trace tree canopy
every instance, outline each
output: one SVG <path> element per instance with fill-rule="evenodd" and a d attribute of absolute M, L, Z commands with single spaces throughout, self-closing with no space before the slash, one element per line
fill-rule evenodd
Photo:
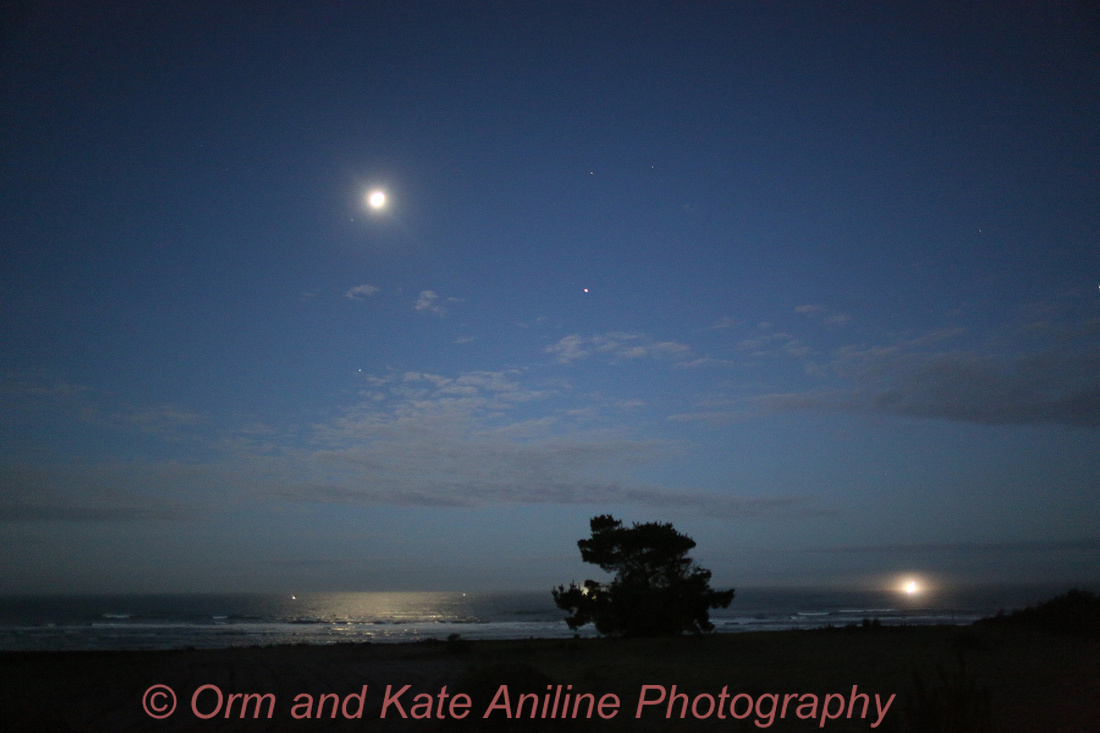
<path fill-rule="evenodd" d="M 716 591 L 709 587 L 711 572 L 696 565 L 687 553 L 697 545 L 693 539 L 676 531 L 670 523 L 635 523 L 630 529 L 610 515 L 600 515 L 590 520 L 591 538 L 578 540 L 582 560 L 615 575 L 609 585 L 586 579 L 583 585 L 558 586 L 552 593 L 557 607 L 570 613 L 565 622 L 574 630 L 593 622 L 598 632 L 605 635 L 644 636 L 674 635 L 689 631 L 697 633 L 714 630 L 709 618 L 710 609 L 728 607 L 734 596 L 734 590 Z"/>

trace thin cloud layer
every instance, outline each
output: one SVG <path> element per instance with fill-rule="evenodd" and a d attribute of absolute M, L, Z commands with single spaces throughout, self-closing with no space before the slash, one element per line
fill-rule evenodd
<path fill-rule="evenodd" d="M 452 297 L 442 298 L 435 292 L 431 290 L 423 290 L 419 295 L 414 304 L 414 309 L 419 312 L 429 313 L 441 317 L 447 315 L 450 305 L 461 302 L 461 299 Z"/>
<path fill-rule="evenodd" d="M 365 297 L 372 296 L 380 290 L 380 287 L 370 284 L 362 284 L 351 288 L 344 293 L 344 297 L 353 300 L 361 300 Z"/>
<path fill-rule="evenodd" d="M 1012 552 L 1029 553 L 1047 551 L 1087 551 L 1100 552 L 1100 537 L 1089 537 L 1078 539 L 1001 542 L 971 542 L 856 545 L 837 546 L 818 550 L 825 553 L 865 555 L 870 553 L 893 554 L 953 553 L 999 553 Z"/>
<path fill-rule="evenodd" d="M 194 512 L 181 502 L 173 500 L 162 493 L 148 493 L 149 483 L 161 483 L 146 474 L 139 482 L 124 476 L 125 470 L 118 466 L 43 468 L 18 465 L 0 466 L 0 522 L 46 521 L 51 522 L 127 522 L 153 520 L 179 520 L 192 516 Z M 143 484 L 146 492 L 139 491 L 134 484 Z"/>
<path fill-rule="evenodd" d="M 444 507 L 480 507 L 539 504 L 601 506 L 626 504 L 730 518 L 816 513 L 813 501 L 801 496 L 735 496 L 694 490 L 689 486 L 662 486 L 641 478 L 647 469 L 683 452 L 685 446 L 609 419 L 647 406 L 643 400 L 617 400 L 529 386 L 521 369 L 471 371 L 454 375 L 414 371 L 365 376 L 357 401 L 332 418 L 303 428 L 249 423 L 197 439 L 195 429 L 210 426 L 204 417 L 168 407 L 97 409 L 89 430 L 103 425 L 201 451 L 207 460 L 184 463 L 167 459 L 130 463 L 107 459 L 68 469 L 28 469 L 1 463 L 0 522 L 177 520 L 281 502 L 333 504 Z M 665 353 L 659 344 L 640 342 L 658 355 Z M 58 390 L 30 390 L 45 400 Z"/>
<path fill-rule="evenodd" d="M 302 485 L 281 490 L 276 497 L 288 501 L 342 504 L 469 508 L 521 504 L 540 504 L 598 506 L 629 505 L 733 519 L 746 519 L 795 514 L 802 516 L 824 516 L 832 512 L 815 507 L 808 497 L 736 497 L 697 492 L 675 493 L 651 487 L 577 482 L 553 483 L 544 481 L 536 484 L 525 483 L 521 485 L 470 483 L 439 484 L 416 489 L 357 489 L 336 485 Z"/>
<path fill-rule="evenodd" d="M 588 428 L 581 410 L 561 409 L 566 396 L 547 390 L 534 390 L 522 385 L 516 372 L 475 372 L 452 378 L 411 372 L 391 379 L 384 394 L 375 393 L 340 419 L 317 429 L 331 447 L 314 455 L 315 460 L 350 471 L 354 480 L 341 482 L 356 488 L 302 486 L 282 496 L 287 499 L 445 506 L 482 506 L 508 504 L 604 505 L 625 503 L 727 516 L 754 516 L 807 509 L 802 498 L 741 498 L 665 488 L 630 479 L 638 471 L 679 452 L 681 447 L 669 441 L 644 437 L 622 427 Z"/>
<path fill-rule="evenodd" d="M 1028 355 L 1001 358 L 976 352 L 915 353 L 899 349 L 844 350 L 832 365 L 835 374 L 853 383 L 855 387 L 797 393 L 767 395 L 759 401 L 774 410 L 821 410 L 879 413 L 991 425 L 1054 424 L 1100 427 L 1100 350 L 1072 353 L 1050 350 Z"/>
<path fill-rule="evenodd" d="M 852 319 L 848 314 L 835 311 L 824 306 L 816 304 L 799 305 L 794 309 L 796 313 L 821 322 L 826 325 L 837 326 L 846 324 Z"/>
<path fill-rule="evenodd" d="M 801 358 L 811 355 L 814 350 L 797 337 L 787 333 L 781 332 L 777 333 L 768 333 L 743 340 L 738 343 L 737 348 L 754 358 L 766 357 L 770 358 L 789 357 Z"/>
<path fill-rule="evenodd" d="M 618 332 L 613 332 L 587 337 L 582 337 L 575 334 L 564 337 L 554 344 L 545 348 L 546 353 L 554 355 L 559 363 L 565 364 L 595 356 L 601 356 L 612 361 L 621 361 L 654 358 L 680 360 L 691 356 L 692 350 L 689 346 L 675 341 L 663 341 L 657 342 L 642 334 Z"/>
<path fill-rule="evenodd" d="M 520 383 L 518 371 L 504 372 L 472 372 L 455 377 L 415 372 L 367 379 L 373 388 L 363 393 L 363 400 L 335 420 L 313 426 L 315 450 L 309 457 L 309 473 L 318 478 L 279 488 L 270 494 L 283 500 L 339 503 L 432 506 L 483 506 L 503 504 L 634 504 L 752 516 L 803 507 L 803 500 L 787 497 L 765 499 L 726 497 L 667 489 L 629 480 L 635 470 L 677 450 L 676 444 L 639 436 L 622 429 L 594 429 L 582 427 L 569 412 L 550 405 L 548 410 L 518 412 L 520 407 L 561 397 L 548 391 L 531 389 Z"/>

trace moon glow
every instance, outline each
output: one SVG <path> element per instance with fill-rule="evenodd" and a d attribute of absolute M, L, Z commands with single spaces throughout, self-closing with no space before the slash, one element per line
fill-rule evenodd
<path fill-rule="evenodd" d="M 384 207 L 386 203 L 386 194 L 380 190 L 375 190 L 368 193 L 366 200 L 368 205 L 371 209 L 378 210 Z"/>

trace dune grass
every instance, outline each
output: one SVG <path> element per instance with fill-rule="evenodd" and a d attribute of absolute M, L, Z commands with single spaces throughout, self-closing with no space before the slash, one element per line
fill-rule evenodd
<path fill-rule="evenodd" d="M 895 696 L 876 731 L 933 731 L 1064 732 L 1100 729 L 1100 640 L 1063 635 L 1043 629 L 1003 625 L 978 625 L 969 627 L 880 627 L 690 636 L 678 638 L 497 641 L 446 641 L 385 645 L 287 646 L 168 652 L 0 653 L 0 715 L 17 730 L 265 730 L 402 730 L 619 731 L 674 730 L 867 731 L 879 717 L 875 702 Z M 500 703 L 487 720 L 481 715 L 503 685 L 509 689 L 511 711 L 522 693 L 536 695 L 552 711 L 553 694 L 615 696 L 619 702 L 615 717 L 578 717 L 529 717 L 531 697 L 521 719 L 507 719 Z M 273 718 L 232 715 L 200 720 L 190 710 L 191 694 L 203 685 L 215 685 L 223 694 L 270 693 L 274 699 Z M 357 693 L 362 694 L 362 717 L 350 719 L 325 707 L 323 719 L 294 720 L 289 713 L 299 695 L 345 702 Z M 142 712 L 142 694 L 153 684 L 168 684 L 178 695 L 177 711 L 165 720 L 153 721 Z M 752 699 L 762 705 L 742 720 L 707 713 L 709 697 L 719 702 L 724 691 L 726 706 L 738 694 L 741 714 Z M 635 717 L 644 685 L 649 700 L 676 692 L 687 696 L 687 706 L 648 705 Z M 854 717 L 822 718 L 825 695 L 842 695 Z M 455 720 L 448 705 L 460 691 L 471 701 L 465 720 Z M 769 695 L 790 696 L 785 717 L 767 715 Z M 409 684 L 409 689 L 395 703 L 380 718 L 387 687 L 393 693 Z M 215 709 L 217 694 L 208 689 L 199 699 L 200 713 Z M 853 686 L 869 697 L 869 712 L 861 717 L 861 698 L 852 699 Z M 810 712 L 808 694 L 819 699 L 812 719 L 797 717 Z M 841 701 L 834 696 L 829 713 L 836 713 Z M 358 712 L 354 696 L 347 711 Z"/>

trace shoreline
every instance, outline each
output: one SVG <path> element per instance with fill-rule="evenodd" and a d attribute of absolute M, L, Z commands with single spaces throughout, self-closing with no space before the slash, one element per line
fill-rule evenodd
<path fill-rule="evenodd" d="M 962 691 L 973 689 L 974 699 L 934 713 L 955 720 L 972 714 L 989 721 L 994 731 L 1078 731 L 1095 729 L 1100 718 L 1100 641 L 1013 626 L 894 626 L 732 633 L 650 639 L 585 639 L 469 640 L 264 646 L 158 651 L 0 651 L 0 716 L 17 731 L 166 730 L 363 730 L 448 730 L 452 728 L 526 730 L 695 730 L 762 729 L 751 721 L 767 722 L 768 695 L 815 695 L 819 697 L 813 720 L 796 716 L 798 699 L 791 698 L 785 718 L 774 717 L 767 730 L 871 730 L 875 706 L 896 695 L 877 730 L 907 730 Z M 618 714 L 603 719 L 596 708 L 591 719 L 561 717 L 509 720 L 496 695 L 503 685 L 514 695 L 557 695 L 559 701 L 539 698 L 550 713 L 568 695 L 617 696 Z M 153 720 L 142 710 L 143 694 L 154 685 L 167 685 L 177 695 L 177 711 L 164 720 Z M 870 696 L 868 719 L 823 716 L 826 696 L 847 695 L 861 705 L 861 693 Z M 742 707 L 755 698 L 758 709 L 744 721 L 718 717 L 726 708 L 704 716 L 710 700 L 720 701 L 724 690 L 728 701 L 739 694 Z M 308 699 L 315 705 L 322 695 L 336 696 L 345 709 L 321 718 L 298 719 L 291 713 Z M 225 720 L 224 701 L 233 695 L 271 695 L 257 720 L 251 707 L 242 722 L 235 707 Z M 654 701 L 661 693 L 689 695 L 695 708 L 669 712 L 665 702 L 648 704 L 636 715 L 641 697 Z M 465 718 L 450 717 L 448 706 L 464 690 L 471 700 Z M 417 694 L 422 707 L 431 698 L 431 715 L 417 719 L 412 707 Z M 387 690 L 392 700 L 383 719 Z M 488 720 L 481 715 L 497 700 Z M 829 713 L 840 703 L 833 696 Z"/>
<path fill-rule="evenodd" d="M 273 594 L 137 594 L 125 595 L 0 598 L 0 614 L 5 618 L 0 650 L 220 648 L 253 644 L 366 642 L 381 643 L 416 641 L 432 637 L 443 639 L 454 633 L 473 640 L 543 638 L 568 639 L 573 636 L 564 623 L 564 615 L 545 593 L 395 593 L 312 593 L 295 598 Z M 1062 583 L 1043 586 L 1020 584 L 995 584 L 950 595 L 938 591 L 918 600 L 855 590 L 790 588 L 744 589 L 732 608 L 711 614 L 720 634 L 842 626 L 877 617 L 883 625 L 967 624 L 1000 611 L 1021 608 L 1066 592 Z"/>

